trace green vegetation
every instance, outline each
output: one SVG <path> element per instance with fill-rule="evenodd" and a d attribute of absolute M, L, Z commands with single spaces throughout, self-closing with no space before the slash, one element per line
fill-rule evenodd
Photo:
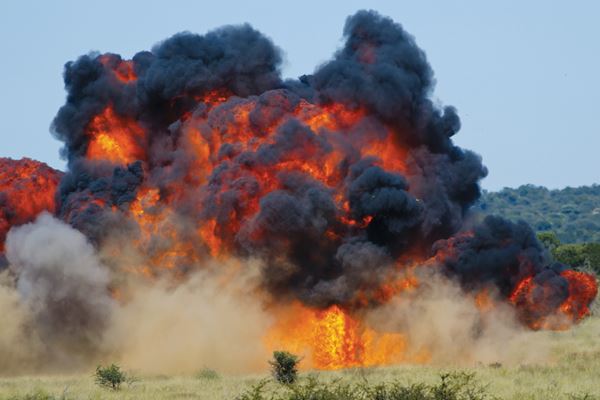
<path fill-rule="evenodd" d="M 523 220 L 527 222 L 538 232 L 550 231 L 555 232 L 561 243 L 600 243 L 600 185 L 585 186 L 574 188 L 567 188 L 560 190 L 550 190 L 546 188 L 529 185 L 525 185 L 515 189 L 507 188 L 497 192 L 485 192 L 479 202 L 475 207 L 487 214 L 496 214 L 511 220 Z"/>
<path fill-rule="evenodd" d="M 37 389 L 31 393 L 20 396 L 13 396 L 8 398 L 8 400 L 65 400 L 67 399 L 64 394 L 61 396 L 56 396 L 52 395 L 41 389 Z"/>
<path fill-rule="evenodd" d="M 286 384 L 291 384 L 296 381 L 298 372 L 297 368 L 300 358 L 297 356 L 288 352 L 282 351 L 273 351 L 273 360 L 269 361 L 273 376 L 279 383 Z"/>
<path fill-rule="evenodd" d="M 566 244 L 562 244 L 554 232 L 542 232 L 537 235 L 540 240 L 552 255 L 553 259 L 577 269 L 590 270 L 600 276 L 600 243 L 579 243 L 575 244 L 571 243 Z"/>
<path fill-rule="evenodd" d="M 551 254 L 555 260 L 578 269 L 593 270 L 600 276 L 600 185 L 587 186 L 575 188 L 567 188 L 560 190 L 548 190 L 547 188 L 530 185 L 525 185 L 515 189 L 506 188 L 498 192 L 485 192 L 479 202 L 475 207 L 485 214 L 495 214 L 514 221 L 523 220 L 530 224 L 538 233 L 538 237 Z"/>
<path fill-rule="evenodd" d="M 208 368 L 203 368 L 196 374 L 196 378 L 198 379 L 209 380 L 213 380 L 218 379 L 220 378 L 219 374 L 215 370 Z"/>
<path fill-rule="evenodd" d="M 441 374 L 439 382 L 430 385 L 422 383 L 405 385 L 398 381 L 383 383 L 371 384 L 367 381 L 348 382 L 340 380 L 331 382 L 321 382 L 314 376 L 309 376 L 304 380 L 294 385 L 287 385 L 283 391 L 275 392 L 268 390 L 268 381 L 262 381 L 252 387 L 239 396 L 236 400 L 366 400 L 483 400 L 493 398 L 487 393 L 486 388 L 476 383 L 474 379 L 474 373 L 456 372 Z"/>
<path fill-rule="evenodd" d="M 266 374 L 244 376 L 220 374 L 208 367 L 188 376 L 145 376 L 135 386 L 129 385 L 134 380 L 114 364 L 107 367 L 98 367 L 93 379 L 87 374 L 76 376 L 38 376 L 0 377 L 0 399 L 20 400 L 121 399 L 127 400 L 140 399 L 156 400 L 171 399 L 305 400 L 477 400 L 492 399 L 515 400 L 600 400 L 600 386 L 597 379 L 600 374 L 600 327 L 599 306 L 595 305 L 594 315 L 572 329 L 564 332 L 535 332 L 535 343 L 548 343 L 547 353 L 541 354 L 539 362 L 510 364 L 491 363 L 487 365 L 457 366 L 450 372 L 445 368 L 433 366 L 404 365 L 378 368 L 358 368 L 341 371 L 298 373 L 299 357 L 286 352 L 275 352 L 270 363 L 273 380 Z M 541 187 L 527 186 L 495 192 L 486 192 L 476 206 L 486 214 L 496 214 L 512 220 L 526 220 L 538 233 L 538 237 L 555 260 L 582 269 L 593 269 L 600 276 L 600 185 L 551 191 Z"/>
<path fill-rule="evenodd" d="M 126 374 L 121 370 L 119 366 L 115 364 L 111 364 L 111 365 L 107 367 L 97 366 L 94 376 L 95 376 L 95 381 L 98 385 L 115 390 L 119 390 L 122 383 L 126 382 L 127 378 Z"/>
<path fill-rule="evenodd" d="M 253 399 L 294 400 L 338 400 L 341 394 L 351 391 L 347 399 L 372 399 L 384 400 L 391 399 L 456 399 L 549 400 L 600 400 L 600 386 L 597 381 L 600 374 L 600 317 L 593 316 L 569 331 L 551 332 L 545 331 L 533 332 L 525 347 L 532 342 L 545 344 L 530 362 L 477 364 L 462 366 L 403 365 L 374 368 L 356 368 L 340 371 L 299 371 L 296 384 L 281 385 L 268 375 L 266 361 L 262 373 L 245 375 L 220 374 L 220 379 L 198 379 L 197 374 L 181 375 L 145 375 L 134 385 L 122 385 L 121 390 L 107 390 L 96 385 L 89 371 L 80 375 L 32 376 L 0 377 L 0 400 L 73 400 L 78 399 L 101 400 L 157 400 L 180 399 L 215 400 Z M 459 397 L 441 396 L 449 391 Z M 443 384 L 441 377 L 447 375 Z"/>
<path fill-rule="evenodd" d="M 600 276 L 600 243 L 585 243 L 583 244 L 566 244 L 558 246 L 553 252 L 554 257 L 559 261 L 579 268 L 590 268 L 597 272 Z"/>

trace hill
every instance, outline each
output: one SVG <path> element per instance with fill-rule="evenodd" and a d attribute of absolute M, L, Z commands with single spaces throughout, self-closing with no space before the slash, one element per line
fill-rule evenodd
<path fill-rule="evenodd" d="M 524 185 L 517 188 L 505 188 L 497 192 L 484 191 L 480 201 L 473 207 L 480 210 L 485 214 L 492 214 L 499 215 L 512 220 L 523 220 L 527 222 L 538 232 L 553 231 L 562 243 L 571 243 L 600 242 L 600 185 L 596 185 L 571 188 L 570 187 L 559 190 L 550 190 L 544 187 L 529 185 Z"/>

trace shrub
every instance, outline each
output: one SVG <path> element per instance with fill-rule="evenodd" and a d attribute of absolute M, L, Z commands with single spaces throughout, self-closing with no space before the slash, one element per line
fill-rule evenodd
<path fill-rule="evenodd" d="M 250 388 L 237 398 L 237 400 L 478 400 L 493 399 L 487 392 L 485 387 L 475 383 L 474 374 L 462 373 L 443 374 L 439 383 L 433 385 L 419 384 L 406 385 L 397 381 L 388 383 L 370 384 L 366 380 L 360 383 L 350 383 L 339 380 L 331 382 L 321 382 L 310 376 L 294 385 L 286 385 L 278 391 L 268 390 L 266 381 L 262 381 Z"/>
<path fill-rule="evenodd" d="M 121 384 L 127 381 L 127 377 L 125 373 L 121 370 L 119 366 L 115 364 L 111 364 L 111 365 L 107 367 L 97 366 L 95 374 L 95 380 L 98 385 L 115 390 L 120 390 Z"/>
<path fill-rule="evenodd" d="M 8 400 L 59 400 L 59 398 L 50 394 L 43 390 L 39 389 L 32 393 L 21 396 L 13 396 L 8 398 Z"/>
<path fill-rule="evenodd" d="M 300 361 L 300 357 L 285 351 L 274 351 L 273 356 L 273 360 L 269 362 L 272 368 L 272 372 L 275 379 L 282 384 L 291 384 L 295 382 L 297 378 L 297 365 Z"/>
<path fill-rule="evenodd" d="M 56 396 L 49 393 L 42 389 L 37 389 L 30 393 L 22 395 L 18 395 L 12 396 L 7 398 L 7 400 L 67 400 L 71 397 L 67 397 L 67 393 L 69 386 L 65 387 L 63 392 L 60 396 Z"/>
<path fill-rule="evenodd" d="M 457 373 L 445 373 L 440 376 L 441 382 L 431 388 L 432 399 L 437 400 L 483 400 L 489 397 L 486 392 L 486 388 L 478 385 L 475 382 L 475 375 L 472 373 L 459 372 Z"/>
<path fill-rule="evenodd" d="M 196 373 L 195 377 L 198 379 L 205 380 L 215 380 L 220 378 L 219 374 L 214 370 L 209 368 L 204 368 L 202 369 Z"/>
<path fill-rule="evenodd" d="M 390 384 L 381 384 L 371 387 L 364 385 L 361 392 L 366 394 L 362 397 L 366 399 L 383 400 L 428 400 L 432 398 L 429 394 L 430 388 L 423 384 L 416 384 L 405 386 L 398 383 L 394 383 Z M 358 399 L 358 396 L 353 397 Z"/>
<path fill-rule="evenodd" d="M 274 398 L 278 400 L 358 400 L 363 398 L 359 393 L 358 388 L 353 385 L 336 380 L 332 382 L 325 383 L 319 382 L 315 376 L 310 376 L 301 384 L 287 386 L 289 392 Z"/>
<path fill-rule="evenodd" d="M 570 394 L 569 396 L 569 400 L 596 400 L 597 398 L 587 393 L 582 393 L 584 394 Z"/>
<path fill-rule="evenodd" d="M 256 384 L 251 387 L 236 398 L 236 400 L 266 400 L 266 397 L 264 396 L 265 388 L 268 382 L 267 380 L 262 380 Z"/>

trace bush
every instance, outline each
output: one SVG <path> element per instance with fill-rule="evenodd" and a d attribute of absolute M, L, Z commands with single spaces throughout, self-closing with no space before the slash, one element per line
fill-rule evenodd
<path fill-rule="evenodd" d="M 219 374 L 214 370 L 209 368 L 204 368 L 202 369 L 196 373 L 195 377 L 198 379 L 205 380 L 215 380 L 220 378 Z"/>
<path fill-rule="evenodd" d="M 68 385 L 60 396 L 56 396 L 49 393 L 42 389 L 37 389 L 31 393 L 23 395 L 18 395 L 12 396 L 7 398 L 7 400 L 67 400 L 71 397 L 67 397 Z"/>
<path fill-rule="evenodd" d="M 268 382 L 267 380 L 262 380 L 256 384 L 251 387 L 240 395 L 236 397 L 236 400 L 266 400 L 266 397 L 264 396 L 265 388 Z M 270 396 L 269 399 L 274 400 L 274 396 Z"/>
<path fill-rule="evenodd" d="M 59 400 L 59 398 L 50 394 L 43 390 L 39 389 L 32 393 L 21 396 L 13 396 L 8 398 L 8 400 Z M 63 397 L 61 399 L 65 397 L 63 395 Z"/>
<path fill-rule="evenodd" d="M 111 365 L 107 367 L 97 366 L 95 374 L 95 380 L 98 385 L 115 390 L 120 390 L 121 384 L 127 381 L 127 377 L 125 373 L 121 370 L 119 366 L 115 364 L 111 364 Z"/>
<path fill-rule="evenodd" d="M 273 356 L 273 360 L 269 362 L 272 368 L 272 372 L 275 379 L 282 384 L 291 384 L 295 382 L 297 378 L 297 365 L 301 359 L 297 356 L 286 351 L 274 351 Z"/>
<path fill-rule="evenodd" d="M 431 391 L 432 399 L 439 400 L 483 400 L 488 398 L 485 388 L 476 384 L 475 383 L 475 375 L 472 373 L 462 373 L 445 373 L 440 376 L 441 380 L 439 384 L 432 387 Z"/>
<path fill-rule="evenodd" d="M 236 398 L 239 400 L 371 400 L 484 400 L 493 398 L 487 392 L 485 387 L 475 383 L 474 374 L 462 373 L 449 373 L 441 375 L 439 383 L 433 385 L 419 384 L 406 385 L 399 382 L 384 383 L 373 385 L 369 384 L 366 380 L 360 383 L 349 383 L 339 380 L 331 382 L 320 382 L 314 377 L 310 376 L 294 385 L 285 385 L 284 390 L 276 391 L 268 390 L 266 381 L 261 381 Z"/>

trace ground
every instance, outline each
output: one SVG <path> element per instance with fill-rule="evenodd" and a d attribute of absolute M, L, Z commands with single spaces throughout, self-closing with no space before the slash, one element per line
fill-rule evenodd
<path fill-rule="evenodd" d="M 402 383 L 414 383 L 418 382 L 433 383 L 438 381 L 441 373 L 457 370 L 475 372 L 477 381 L 488 386 L 488 392 L 500 399 L 538 399 L 542 400 L 563 399 L 600 399 L 600 317 L 592 317 L 570 331 L 542 333 L 543 337 L 552 341 L 552 360 L 540 365 L 481 365 L 470 368 L 457 368 L 422 366 L 402 366 L 327 372 L 302 371 L 301 376 L 318 375 L 318 379 L 350 381 L 366 380 L 372 383 L 396 380 Z M 235 376 L 221 375 L 216 378 L 210 374 L 197 374 L 186 376 L 140 376 L 138 381 L 115 392 L 96 386 L 91 370 L 88 374 L 72 376 L 0 377 L 0 399 L 23 400 L 94 399 L 233 399 L 252 385 L 269 377 L 267 373 L 260 375 Z"/>

